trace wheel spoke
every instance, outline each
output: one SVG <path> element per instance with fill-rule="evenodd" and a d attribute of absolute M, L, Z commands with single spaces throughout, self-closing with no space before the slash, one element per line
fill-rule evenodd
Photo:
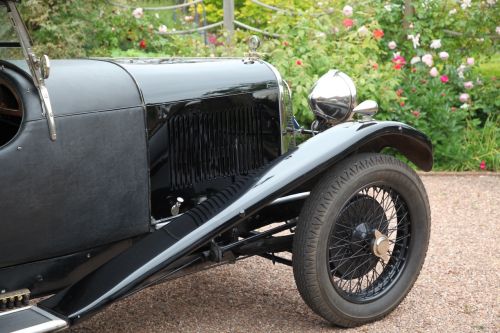
<path fill-rule="evenodd" d="M 350 246 L 350 245 L 355 244 L 361 244 L 365 241 L 363 240 L 355 241 L 351 242 L 347 242 L 345 239 L 341 239 L 337 237 L 333 236 L 333 238 L 334 238 Z M 336 245 L 328 248 L 330 249 L 328 250 L 332 250 L 336 248 L 345 248 L 345 245 Z"/>
<path fill-rule="evenodd" d="M 391 242 L 393 244 L 402 240 L 410 237 L 410 234 L 406 234 L 406 235 L 398 237 L 394 240 L 389 240 L 389 242 Z"/>
<path fill-rule="evenodd" d="M 335 287 L 342 292 L 345 297 L 366 300 L 375 297 L 391 283 L 399 273 L 405 262 L 408 254 L 408 245 L 411 239 L 410 227 L 411 222 L 407 206 L 400 194 L 388 186 L 370 186 L 362 189 L 353 196 L 340 212 L 329 238 L 328 251 L 328 263 L 331 274 L 331 280 Z M 371 253 L 376 230 L 388 237 L 389 245 L 387 252 L 389 259 L 384 260 Z"/>

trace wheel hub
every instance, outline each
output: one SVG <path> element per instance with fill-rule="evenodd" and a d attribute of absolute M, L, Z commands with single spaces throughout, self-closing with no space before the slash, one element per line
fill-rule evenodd
<path fill-rule="evenodd" d="M 375 230 L 381 234 L 387 230 L 388 222 L 382 206 L 374 199 L 366 195 L 357 195 L 353 201 L 348 212 L 344 216 L 347 220 L 340 221 L 340 225 L 336 229 L 334 234 L 337 239 L 342 239 L 340 245 L 332 256 L 331 262 L 336 269 L 334 274 L 339 277 L 342 276 L 352 278 L 358 278 L 366 274 L 376 266 L 379 260 L 378 254 L 385 253 L 383 247 L 390 244 L 385 244 L 383 237 L 376 242 Z M 374 247 L 377 251 L 375 254 Z"/>
<path fill-rule="evenodd" d="M 389 258 L 389 247 L 390 243 L 388 237 L 377 230 L 374 230 L 373 235 L 374 238 L 372 244 L 372 253 L 376 256 L 380 258 L 386 262 Z"/>

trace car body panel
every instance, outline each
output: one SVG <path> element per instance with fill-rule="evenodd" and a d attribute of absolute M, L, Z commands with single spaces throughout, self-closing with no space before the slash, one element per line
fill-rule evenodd
<path fill-rule="evenodd" d="M 422 157 L 414 161 L 427 161 L 422 165 L 425 169 L 429 160 L 432 167 L 432 146 L 426 137 L 408 125 L 396 122 L 349 122 L 337 125 L 315 136 L 246 179 L 173 220 L 156 232 L 140 241 L 74 285 L 51 298 L 40 303 L 41 307 L 57 313 L 74 323 L 94 313 L 112 302 L 141 288 L 143 283 L 151 276 L 167 268 L 178 260 L 196 250 L 221 233 L 244 221 L 261 210 L 274 200 L 327 170 L 342 159 L 369 144 L 381 138 L 395 136 L 402 140 L 413 141 L 416 148 L 415 154 Z"/>
<path fill-rule="evenodd" d="M 19 99 L 23 113 L 22 128 L 12 141 L 0 148 L 1 181 L 12 186 L 0 188 L 0 197 L 9 198 L 0 202 L 0 227 L 6 239 L 0 247 L 0 260 L 0 268 L 64 256 L 147 233 L 151 223 L 151 206 L 169 209 L 163 200 L 168 195 L 175 197 L 189 190 L 189 195 L 219 190 L 234 182 L 235 178 L 267 163 L 279 156 L 281 136 L 277 81 L 272 72 L 265 64 L 246 65 L 242 61 L 230 60 L 231 78 L 218 88 L 208 80 L 195 94 L 186 95 L 191 100 L 171 102 L 169 98 L 175 95 L 164 92 L 165 97 L 160 104 L 144 104 L 142 93 L 155 87 L 142 76 L 142 81 L 134 79 L 143 72 L 151 74 L 160 69 L 167 86 L 174 88 L 173 82 L 181 80 L 179 74 L 195 76 L 182 62 L 136 65 L 133 76 L 124 65 L 105 60 L 56 60 L 52 62 L 51 78 L 45 81 L 50 95 L 58 131 L 58 139 L 52 143 L 47 140 L 47 129 L 39 98 L 23 61 L 3 62 L 0 77 L 11 83 Z M 220 140 L 215 143 L 225 147 L 218 156 L 212 153 L 195 161 L 190 159 L 191 168 L 182 175 L 183 183 L 173 190 L 170 174 L 180 175 L 187 156 L 192 156 L 193 147 L 187 140 L 198 137 L 213 145 L 198 147 L 197 152 L 214 150 L 214 134 L 219 132 L 229 139 L 224 146 Z M 245 114 L 246 118 L 233 117 L 241 108 L 258 105 L 259 121 L 254 124 L 254 130 L 259 131 L 260 161 L 244 166 L 244 156 L 256 142 L 243 140 L 252 132 L 242 124 L 253 119 L 254 114 Z M 186 62 L 202 64 L 206 72 L 223 72 L 224 61 L 192 60 Z M 185 132 L 195 114 L 202 114 L 207 123 L 199 123 L 198 131 Z M 211 171 L 211 177 L 198 183 L 189 178 L 195 172 Z M 237 79 L 249 74 L 254 85 L 236 85 Z M 224 122 L 214 123 L 219 118 L 208 115 L 219 114 L 217 110 L 224 110 Z M 159 202 L 150 199 L 152 188 L 159 191 Z M 174 133 L 176 137 L 184 134 L 184 146 L 172 138 Z M 159 76 L 155 76 L 157 86 L 163 86 Z M 151 128 L 151 115 L 156 118 L 155 127 Z M 0 278 L 0 288 L 8 284 Z M 218 163 L 221 158 L 227 159 L 224 165 Z M 177 156 L 172 154 L 172 147 L 176 147 Z M 240 168 L 229 169 L 230 163 Z M 181 124 L 181 118 L 191 121 Z M 203 98 L 208 94 L 213 94 L 212 98 Z M 35 244 L 26 248 L 24 243 Z M 240 136 L 229 135 L 238 132 Z"/>
<path fill-rule="evenodd" d="M 114 63 L 95 60 L 79 59 L 75 60 L 52 60 L 51 65 L 51 77 L 45 81 L 50 96 L 54 117 L 65 117 L 71 115 L 90 113 L 142 106 L 143 104 L 139 89 L 131 76 L 122 68 Z M 26 62 L 22 61 L 11 61 L 3 64 L 17 71 L 22 68 L 25 76 L 31 78 Z M 27 108 L 24 121 L 38 120 L 43 119 L 41 107 L 39 109 Z M 28 78 L 22 85 L 23 90 L 36 90 Z"/>
<path fill-rule="evenodd" d="M 132 245 L 136 240 L 136 238 L 130 238 L 114 243 L 106 243 L 105 245 L 61 256 L 0 268 L 0 289 L 5 290 L 18 290 L 24 288 L 30 289 L 31 298 L 35 298 L 57 292 L 66 287 L 73 284 Z"/>
<path fill-rule="evenodd" d="M 47 124 L 42 120 L 25 122 L 19 135 L 7 146 L 0 149 L 0 164 L 2 168 L 0 183 L 11 185 L 0 187 L 0 225 L 2 237 L 0 244 L 0 267 L 13 265 L 67 254 L 101 245 L 147 232 L 149 228 L 149 184 L 147 151 L 143 107 L 98 113 L 85 114 L 71 117 L 61 117 L 58 121 L 59 141 L 52 143 L 47 143 Z"/>
<path fill-rule="evenodd" d="M 47 125 L 42 116 L 40 101 L 29 75 L 10 63 L 1 63 L 0 78 L 11 83 L 19 97 L 23 115 L 22 125 L 17 135 L 6 145 L 0 148 L 1 182 L 10 186 L 0 186 L 0 225 L 3 240 L 0 244 L 0 268 L 69 254 L 99 246 L 148 232 L 150 219 L 148 163 L 144 108 L 140 104 L 139 93 L 134 83 L 123 69 L 113 64 L 89 61 L 82 61 L 82 68 L 73 61 L 56 62 L 53 84 L 50 89 L 58 122 L 59 140 L 52 143 L 47 140 Z M 93 98 L 103 86 L 82 81 L 76 86 L 68 74 L 85 74 L 89 80 L 97 73 L 105 73 L 104 78 L 125 81 L 122 85 L 128 84 L 129 88 L 120 102 L 102 102 L 105 98 Z M 103 109 L 92 103 L 102 103 Z"/>
<path fill-rule="evenodd" d="M 122 66 L 134 77 L 143 93 L 145 104 L 157 104 L 223 96 L 248 92 L 252 92 L 270 87 L 277 87 L 276 78 L 270 68 L 262 62 L 245 63 L 242 59 L 179 58 L 171 59 L 115 60 L 113 61 Z"/>

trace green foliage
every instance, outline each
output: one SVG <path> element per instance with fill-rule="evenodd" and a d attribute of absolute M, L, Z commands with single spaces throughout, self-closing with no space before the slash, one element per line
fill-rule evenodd
<path fill-rule="evenodd" d="M 404 11 L 404 0 L 313 1 L 309 0 L 261 0 L 265 3 L 286 10 L 277 12 L 258 6 L 250 0 L 236 0 L 236 20 L 278 35 L 282 38 L 266 38 L 260 51 L 264 59 L 277 67 L 292 89 L 295 115 L 304 126 L 308 126 L 314 117 L 307 104 L 307 95 L 314 82 L 330 69 L 337 68 L 351 76 L 356 83 L 359 100 L 376 99 L 381 109 L 376 119 L 388 119 L 406 122 L 425 132 L 433 141 L 436 168 L 447 170 L 478 170 L 482 162 L 486 170 L 500 170 L 498 125 L 500 106 L 498 76 L 499 71 L 498 34 L 496 26 L 500 20 L 498 5 L 492 1 L 472 1 L 470 8 L 465 1 L 443 0 L 412 1 L 412 11 Z M 223 29 L 206 34 L 176 35 L 160 34 L 160 27 L 165 25 L 168 31 L 191 29 L 200 25 L 204 13 L 209 24 L 223 20 L 222 0 L 204 0 L 204 6 L 192 6 L 184 11 L 172 13 L 147 11 L 140 17 L 133 17 L 131 9 L 119 9 L 101 1 L 25 0 L 22 7 L 39 49 L 55 57 L 107 56 L 119 57 L 222 56 L 243 56 L 248 49 L 245 42 L 252 32 L 238 30 L 232 43 L 227 43 L 227 34 Z M 429 65 L 421 62 L 410 64 L 410 59 L 430 54 L 433 60 Z M 345 5 L 351 5 L 354 10 L 353 16 L 346 17 L 342 10 Z M 138 6 L 150 4 L 143 1 L 128 2 Z M 416 46 L 407 36 L 419 36 Z M 439 52 L 446 51 L 450 57 L 441 59 Z M 467 101 L 459 96 L 468 93 Z"/>
<path fill-rule="evenodd" d="M 376 18 L 384 28 L 386 40 L 406 41 L 408 34 L 420 34 L 420 43 L 422 47 L 430 45 L 432 40 L 440 39 L 449 50 L 453 50 L 455 56 L 464 57 L 470 55 L 472 51 L 476 56 L 486 58 L 498 51 L 494 41 L 499 38 L 495 30 L 500 18 L 500 12 L 497 4 L 488 4 L 489 1 L 472 1 L 470 7 L 460 5 L 465 1 L 440 0 L 411 1 L 413 14 L 410 18 L 406 18 L 408 29 L 403 28 L 404 16 L 404 0 L 397 0 L 389 2 L 384 0 L 376 0 L 372 2 Z M 399 48 L 407 54 L 413 49 L 411 43 L 401 43 Z"/>
<path fill-rule="evenodd" d="M 296 115 L 301 123 L 309 124 L 314 118 L 307 105 L 307 96 L 311 87 L 318 78 L 332 68 L 336 68 L 349 74 L 357 84 L 359 99 L 374 98 L 383 106 L 388 106 L 396 97 L 394 89 L 399 83 L 399 73 L 381 68 L 376 70 L 372 67 L 377 61 L 377 56 L 381 51 L 381 43 L 372 36 L 371 30 L 379 27 L 375 21 L 366 27 L 368 33 L 363 34 L 352 28 L 348 29 L 339 24 L 340 19 L 339 14 L 317 15 L 318 9 L 314 8 L 298 14 L 291 25 L 289 16 L 283 15 L 274 15 L 271 19 L 270 24 L 273 32 L 286 36 L 281 40 L 271 40 L 266 43 L 263 49 L 267 56 L 268 61 L 275 65 L 286 79 L 294 93 L 293 101 Z M 384 82 L 384 86 L 380 86 L 379 82 Z"/>
<path fill-rule="evenodd" d="M 101 26 L 100 22 L 102 18 L 98 1 L 72 0 L 68 1 L 60 0 L 26 0 L 19 6 L 23 14 L 28 29 L 32 31 L 32 37 L 36 41 L 37 49 L 49 54 L 53 57 L 79 57 L 87 55 L 89 49 L 93 49 L 98 46 L 98 41 L 91 38 L 100 30 Z"/>
<path fill-rule="evenodd" d="M 448 1 L 431 1 L 413 2 L 414 15 L 407 19 L 408 29 L 403 28 L 403 1 L 394 1 L 388 6 L 386 1 L 377 1 L 376 16 L 384 30 L 386 43 L 392 40 L 397 46 L 392 52 L 397 52 L 406 58 L 409 63 L 411 58 L 432 55 L 432 64 L 420 62 L 402 67 L 403 78 L 398 89 L 400 97 L 394 107 L 389 109 L 384 108 L 381 115 L 386 119 L 393 119 L 407 122 L 428 134 L 434 144 L 435 168 L 449 170 L 478 170 L 483 160 L 488 170 L 499 170 L 498 152 L 499 142 L 497 129 L 500 103 L 497 97 L 499 85 L 494 76 L 487 78 L 481 76 L 477 66 L 478 62 L 487 60 L 498 51 L 496 42 L 498 35 L 495 31 L 499 16 L 495 3 L 490 5 L 486 2 L 473 2 L 469 8 L 464 2 Z M 420 37 L 416 45 L 408 39 L 408 35 L 418 36 Z M 461 94 L 468 94 L 470 98 L 460 100 Z M 448 53 L 447 59 L 441 52 Z M 381 54 L 381 62 L 385 54 Z"/>

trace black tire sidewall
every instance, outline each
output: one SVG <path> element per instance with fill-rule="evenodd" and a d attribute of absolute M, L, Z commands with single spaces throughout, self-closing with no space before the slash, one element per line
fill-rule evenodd
<path fill-rule="evenodd" d="M 378 163 L 374 166 L 363 169 L 351 175 L 336 194 L 323 217 L 323 221 L 318 239 L 316 255 L 316 272 L 318 280 L 318 285 L 325 302 L 336 313 L 341 312 L 345 318 L 354 321 L 367 322 L 383 316 L 394 309 L 402 300 L 412 287 L 418 275 L 424 261 L 429 237 L 429 210 L 425 192 L 417 175 L 406 166 L 395 163 Z M 338 215 L 350 198 L 363 188 L 372 185 L 382 185 L 389 186 L 399 194 L 407 204 L 411 221 L 411 237 L 407 255 L 407 261 L 398 277 L 384 294 L 369 303 L 354 303 L 342 297 L 331 282 L 329 268 L 326 264 L 328 259 L 327 254 L 328 241 Z M 328 181 L 335 177 L 336 172 L 332 171 L 333 176 Z M 327 183 L 318 186 L 324 187 Z"/>

